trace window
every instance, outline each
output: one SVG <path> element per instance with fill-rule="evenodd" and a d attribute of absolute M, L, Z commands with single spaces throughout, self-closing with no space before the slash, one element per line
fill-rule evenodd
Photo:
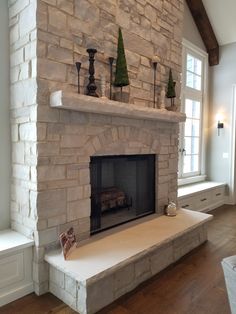
<path fill-rule="evenodd" d="M 186 122 L 181 124 L 180 131 L 179 164 L 179 183 L 190 183 L 191 181 L 183 180 L 187 178 L 198 177 L 201 181 L 204 174 L 204 118 L 206 111 L 204 107 L 204 102 L 206 98 L 206 86 L 207 54 L 195 48 L 191 44 L 184 40 L 183 45 L 182 97 L 182 110 L 180 110 L 186 114 Z"/>

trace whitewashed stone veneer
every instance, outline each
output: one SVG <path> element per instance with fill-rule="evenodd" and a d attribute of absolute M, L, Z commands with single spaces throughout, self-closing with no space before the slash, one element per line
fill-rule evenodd
<path fill-rule="evenodd" d="M 96 58 L 96 80 L 103 72 L 109 78 L 108 57 L 116 55 L 118 27 L 122 27 L 124 39 L 130 80 L 130 103 L 147 108 L 152 106 L 153 78 L 151 59 L 156 54 L 159 59 L 157 77 L 157 93 L 159 98 L 160 86 L 166 86 L 169 68 L 172 68 L 177 90 L 177 105 L 179 105 L 182 39 L 183 0 L 156 0 L 128 1 L 106 0 L 102 1 L 82 0 L 9 0 L 9 13 L 11 68 L 11 88 L 12 166 L 11 207 L 11 227 L 35 241 L 33 270 L 35 292 L 39 294 L 48 291 L 48 267 L 44 260 L 45 252 L 58 245 L 58 234 L 73 225 L 80 239 L 88 238 L 90 226 L 90 192 L 89 167 L 90 155 L 137 154 L 153 153 L 157 155 L 156 180 L 157 191 L 156 212 L 161 214 L 168 199 L 176 200 L 177 194 L 178 122 L 168 121 L 154 121 L 141 117 L 131 118 L 110 116 L 106 114 L 79 112 L 49 107 L 50 93 L 59 90 L 76 93 L 77 75 L 75 61 L 82 61 L 81 77 L 82 91 L 86 85 L 88 72 L 88 56 L 86 51 L 87 47 L 95 47 L 98 51 Z"/>

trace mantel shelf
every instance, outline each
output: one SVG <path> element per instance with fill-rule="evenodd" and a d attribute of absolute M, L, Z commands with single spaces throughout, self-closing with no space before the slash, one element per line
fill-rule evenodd
<path fill-rule="evenodd" d="M 185 114 L 177 112 L 167 111 L 169 110 L 163 110 L 141 106 L 114 101 L 107 99 L 97 98 L 89 96 L 73 93 L 65 92 L 60 90 L 52 93 L 50 97 L 50 105 L 51 107 L 77 111 L 91 113 L 101 114 L 105 115 L 114 116 L 137 119 L 153 120 L 166 121 L 172 123 L 184 122 L 186 118 Z"/>

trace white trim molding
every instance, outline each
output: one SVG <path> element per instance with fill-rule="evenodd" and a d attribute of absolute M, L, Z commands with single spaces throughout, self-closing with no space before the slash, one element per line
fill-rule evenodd
<path fill-rule="evenodd" d="M 232 90 L 232 99 L 231 104 L 232 102 L 231 111 L 231 118 L 230 123 L 231 127 L 230 134 L 230 144 L 231 142 L 230 149 L 230 157 L 229 178 L 230 178 L 229 191 L 228 201 L 227 203 L 232 205 L 236 204 L 236 171 L 235 167 L 236 163 L 235 161 L 236 155 L 236 142 L 235 144 L 236 138 L 236 84 L 234 84 Z"/>

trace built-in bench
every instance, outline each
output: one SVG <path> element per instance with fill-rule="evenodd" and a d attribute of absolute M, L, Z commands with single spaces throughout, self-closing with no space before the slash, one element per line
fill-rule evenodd
<path fill-rule="evenodd" d="M 226 184 L 224 183 L 205 181 L 206 182 L 201 182 L 179 187 L 178 192 L 178 204 L 181 208 L 185 208 L 193 210 L 207 212 L 216 208 L 224 204 L 225 204 L 226 194 Z"/>
<path fill-rule="evenodd" d="M 162 216 L 149 218 L 149 220 L 115 232 L 111 234 L 103 234 L 103 237 L 92 237 L 90 242 L 79 247 L 71 253 L 69 260 L 65 261 L 61 251 L 54 251 L 49 253 L 45 256 L 45 260 L 49 263 L 50 272 L 50 276 L 49 288 L 51 292 L 81 314 L 94 313 L 136 287 L 141 283 L 159 272 L 199 245 L 207 240 L 207 231 L 206 224 L 213 216 L 206 214 L 183 209 L 178 209 L 178 216 L 172 217 Z"/>
<path fill-rule="evenodd" d="M 0 306 L 4 305 L 32 292 L 33 292 L 32 269 L 32 246 L 34 245 L 34 241 L 27 238 L 21 234 L 12 230 L 8 229 L 6 230 L 0 231 Z"/>

